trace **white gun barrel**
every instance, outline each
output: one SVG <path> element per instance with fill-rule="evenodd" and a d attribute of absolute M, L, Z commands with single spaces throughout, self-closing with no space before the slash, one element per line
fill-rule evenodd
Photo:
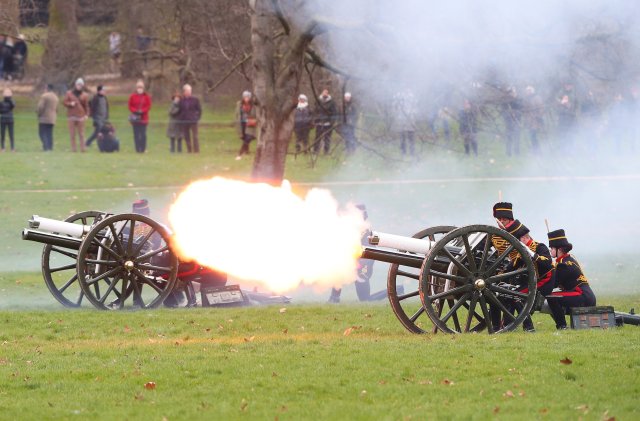
<path fill-rule="evenodd" d="M 432 246 L 432 241 L 428 239 L 420 239 L 379 232 L 373 232 L 369 239 L 369 243 L 372 245 L 400 250 L 414 253 L 427 254 Z"/>
<path fill-rule="evenodd" d="M 30 228 L 53 233 L 64 234 L 79 238 L 80 238 L 90 231 L 91 226 L 77 224 L 41 217 L 37 215 L 33 215 L 31 220 L 28 221 Z"/>

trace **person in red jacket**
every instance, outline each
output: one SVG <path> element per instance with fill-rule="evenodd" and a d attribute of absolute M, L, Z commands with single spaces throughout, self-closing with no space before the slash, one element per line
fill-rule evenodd
<path fill-rule="evenodd" d="M 138 80 L 136 84 L 136 92 L 131 94 L 128 104 L 130 113 L 131 113 L 129 119 L 133 127 L 135 148 L 137 153 L 144 153 L 146 149 L 147 138 L 146 133 L 147 127 L 149 120 L 149 113 L 152 104 L 151 97 L 145 91 L 145 87 L 142 80 Z"/>

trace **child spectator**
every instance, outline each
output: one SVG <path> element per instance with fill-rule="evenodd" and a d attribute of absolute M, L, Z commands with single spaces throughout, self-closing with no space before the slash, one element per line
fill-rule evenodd
<path fill-rule="evenodd" d="M 100 129 L 97 138 L 97 142 L 100 152 L 108 153 L 115 152 L 119 151 L 119 140 L 115 136 L 115 129 L 111 123 L 105 122 Z"/>

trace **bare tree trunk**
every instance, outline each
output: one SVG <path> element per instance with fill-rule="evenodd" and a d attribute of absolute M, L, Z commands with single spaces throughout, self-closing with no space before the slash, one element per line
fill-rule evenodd
<path fill-rule="evenodd" d="M 304 54 L 313 37 L 314 26 L 310 25 L 307 29 L 301 32 L 284 25 L 278 18 L 271 0 L 254 0 L 251 21 L 252 32 L 251 40 L 253 53 L 254 89 L 257 102 L 257 115 L 259 132 L 256 155 L 253 166 L 252 176 L 253 180 L 279 184 L 283 180 L 287 153 L 293 129 L 293 113 L 302 75 Z M 275 36 L 276 30 L 284 26 L 283 34 Z"/>
<path fill-rule="evenodd" d="M 47 39 L 42 60 L 43 72 L 41 83 L 52 83 L 59 89 L 72 83 L 76 77 L 82 75 L 83 68 L 82 63 L 83 52 L 78 32 L 76 12 L 77 6 L 77 0 L 51 0 L 49 4 L 49 22 Z"/>
<path fill-rule="evenodd" d="M 14 37 L 18 35 L 19 31 L 20 18 L 19 7 L 19 0 L 0 0 L 0 34 Z"/>

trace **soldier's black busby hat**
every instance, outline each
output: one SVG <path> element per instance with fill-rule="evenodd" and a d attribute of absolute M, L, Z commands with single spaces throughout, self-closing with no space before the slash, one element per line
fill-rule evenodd
<path fill-rule="evenodd" d="M 557 248 L 561 248 L 568 252 L 572 249 L 572 244 L 568 242 L 564 229 L 557 229 L 559 230 L 552 231 L 548 233 L 549 247 Z"/>
<path fill-rule="evenodd" d="M 510 227 L 506 230 L 515 237 L 519 239 L 523 236 L 529 233 L 530 231 L 527 227 L 518 220 L 517 219 L 509 226 Z"/>
<path fill-rule="evenodd" d="M 146 215 L 148 216 L 150 214 L 150 210 L 148 202 L 146 199 L 140 199 L 135 201 L 134 200 L 132 207 L 132 212 L 137 214 Z"/>
<path fill-rule="evenodd" d="M 512 212 L 513 204 L 506 202 L 497 202 L 493 207 L 493 214 L 494 218 L 507 218 L 512 220 L 515 219 L 513 215 L 513 210 Z"/>

